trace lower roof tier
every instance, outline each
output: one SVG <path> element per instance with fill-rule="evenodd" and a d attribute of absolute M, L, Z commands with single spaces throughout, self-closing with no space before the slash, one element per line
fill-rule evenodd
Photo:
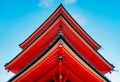
<path fill-rule="evenodd" d="M 9 82 L 51 82 L 53 81 L 58 82 L 59 78 L 60 78 L 59 75 L 60 74 L 62 75 L 62 80 L 66 82 L 111 82 L 103 75 L 93 66 L 88 62 L 79 54 L 69 45 L 68 45 L 61 39 L 57 41 L 53 46 L 48 48 L 45 52 L 38 57 L 26 67 L 20 72 L 11 79 L 10 78 Z M 61 62 L 59 59 L 59 56 L 63 57 L 62 58 Z M 62 68 L 61 69 L 58 63 L 61 63 Z M 59 71 L 59 69 L 63 70 L 62 71 L 61 74 Z"/>

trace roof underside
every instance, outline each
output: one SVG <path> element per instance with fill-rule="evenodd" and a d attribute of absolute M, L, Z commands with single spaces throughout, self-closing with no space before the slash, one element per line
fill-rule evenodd
<path fill-rule="evenodd" d="M 58 79 L 58 71 L 59 67 L 58 64 L 59 62 L 58 57 L 61 56 L 63 57 L 62 62 L 63 66 L 62 70 L 63 69 L 62 73 L 63 75 L 63 80 L 66 79 L 71 82 L 109 82 L 109 80 L 105 77 L 95 68 L 83 58 L 80 54 L 78 55 L 73 48 L 68 45 L 61 39 L 58 40 L 58 41 L 53 44 L 42 54 L 38 57 L 30 64 L 14 77 L 9 81 L 12 82 L 27 82 L 25 81 L 34 82 L 47 82 L 52 81 L 55 77 L 57 81 Z"/>

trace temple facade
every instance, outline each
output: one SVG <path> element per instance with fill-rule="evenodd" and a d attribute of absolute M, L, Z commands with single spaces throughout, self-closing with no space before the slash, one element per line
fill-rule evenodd
<path fill-rule="evenodd" d="M 109 63 L 98 51 L 101 47 L 98 43 L 93 40 L 85 31 L 72 17 L 66 10 L 61 3 L 59 6 L 45 22 L 21 44 L 19 45 L 23 50 L 13 59 L 8 63 L 5 65 L 5 69 L 14 73 L 15 75 L 7 82 L 110 82 L 110 80 L 104 76 L 105 74 L 114 70 L 114 66 Z"/>

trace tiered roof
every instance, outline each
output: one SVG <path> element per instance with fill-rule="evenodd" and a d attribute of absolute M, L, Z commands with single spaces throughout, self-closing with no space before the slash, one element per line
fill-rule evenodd
<path fill-rule="evenodd" d="M 112 71 L 114 66 L 113 66 L 104 58 L 96 51 L 101 48 L 76 22 L 65 9 L 61 4 L 55 11 L 39 28 L 28 38 L 19 46 L 24 50 L 19 54 L 11 61 L 7 64 L 6 65 L 6 70 L 10 70 L 17 75 L 10 80 L 10 81 L 17 82 L 29 81 L 33 81 L 46 82 L 54 79 L 55 77 L 57 80 L 58 70 L 58 57 L 59 55 L 63 56 L 63 74 L 67 79 L 73 82 L 79 81 L 80 82 L 85 82 L 85 81 L 89 82 L 92 80 L 94 82 L 106 82 L 110 81 L 102 74 Z M 87 79 L 88 77 L 92 79 Z"/>

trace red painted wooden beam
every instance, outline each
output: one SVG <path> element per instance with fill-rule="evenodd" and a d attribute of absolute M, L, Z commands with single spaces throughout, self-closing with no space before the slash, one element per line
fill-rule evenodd
<path fill-rule="evenodd" d="M 59 56 L 59 82 L 62 82 L 63 77 L 62 70 L 62 56 Z"/>

